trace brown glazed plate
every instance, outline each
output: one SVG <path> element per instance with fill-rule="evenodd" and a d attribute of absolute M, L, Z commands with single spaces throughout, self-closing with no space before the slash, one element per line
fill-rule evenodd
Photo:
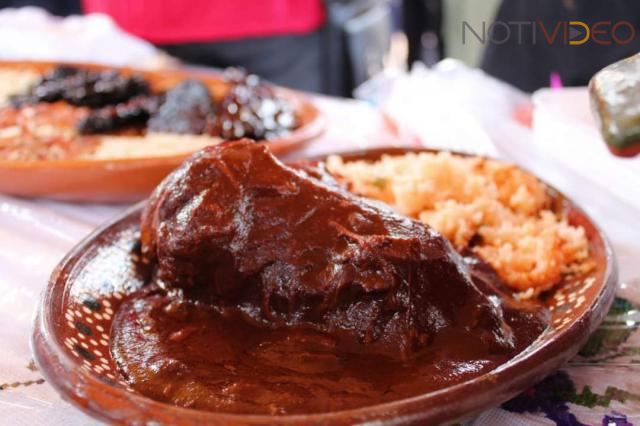
<path fill-rule="evenodd" d="M 117 148 L 109 148 L 110 157 L 92 158 L 90 154 L 84 157 L 55 160 L 21 161 L 0 158 L 0 192 L 23 197 L 41 197 L 69 201 L 92 202 L 127 202 L 136 201 L 146 197 L 157 184 L 192 153 L 208 144 L 220 143 L 221 139 L 212 137 L 204 140 L 186 142 L 180 135 L 165 134 L 160 144 L 150 144 L 146 140 L 121 138 L 120 147 L 127 143 L 148 144 L 148 151 L 131 156 Z M 300 125 L 289 134 L 273 140 L 259 142 L 269 144 L 271 151 L 278 155 L 298 149 L 324 132 L 326 124 L 323 114 L 305 94 L 276 86 L 276 95 L 287 99 L 294 105 Z M 176 70 L 148 71 L 76 63 L 71 65 L 93 70 L 114 69 L 120 70 L 123 74 L 140 73 L 147 79 L 155 90 L 166 90 L 186 79 L 198 79 L 205 83 L 215 96 L 224 90 L 226 83 L 220 75 L 211 72 Z M 41 73 L 63 63 L 45 62 L 12 62 L 0 61 L 0 72 L 7 70 L 20 70 Z M 167 147 L 173 137 L 176 141 L 175 145 Z"/>
<path fill-rule="evenodd" d="M 574 356 L 605 316 L 613 299 L 617 281 L 617 265 L 610 245 L 601 231 L 583 211 L 559 193 L 552 191 L 557 210 L 566 212 L 570 223 L 584 227 L 596 267 L 589 275 L 564 281 L 541 300 L 551 311 L 550 324 L 545 332 L 525 350 L 509 361 L 488 373 L 451 387 L 393 402 L 350 410 L 320 414 L 279 416 L 225 414 L 187 409 L 161 403 L 135 393 L 122 382 L 110 353 L 111 326 L 113 317 L 123 299 L 144 283 L 135 273 L 138 244 L 140 204 L 96 231 L 71 251 L 55 270 L 41 300 L 32 341 L 36 360 L 47 381 L 53 385 L 63 397 L 88 414 L 107 422 L 138 424 L 172 424 L 191 425 L 210 424 L 259 425 L 326 424 L 337 425 L 372 422 L 386 425 L 447 423 L 467 419 L 483 410 L 496 406 L 523 391 L 554 371 Z M 407 149 L 382 149 L 341 155 L 346 159 L 374 159 L 385 153 L 402 155 Z"/>

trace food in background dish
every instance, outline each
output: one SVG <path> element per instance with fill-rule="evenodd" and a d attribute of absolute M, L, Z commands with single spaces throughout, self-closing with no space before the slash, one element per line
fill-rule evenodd
<path fill-rule="evenodd" d="M 399 156 L 384 156 L 376 162 L 361 161 L 345 162 L 337 155 L 327 160 L 328 169 L 357 194 L 386 202 L 399 212 L 418 219 L 436 229 L 449 239 L 459 251 L 470 250 L 492 266 L 508 286 L 531 296 L 557 285 L 565 274 L 588 272 L 591 267 L 587 240 L 583 228 L 569 225 L 566 218 L 552 210 L 551 199 L 544 184 L 531 175 L 510 164 L 477 157 L 461 157 L 446 153 L 410 153 Z"/>
<path fill-rule="evenodd" d="M 246 136 L 259 140 L 272 140 L 287 135 L 298 127 L 299 122 L 293 102 L 280 96 L 272 86 L 256 77 L 237 70 L 229 71 L 224 78 L 223 90 L 216 94 L 205 81 L 187 80 L 166 87 L 162 73 L 135 73 L 114 69 L 93 69 L 67 65 L 57 66 L 40 75 L 29 70 L 28 63 L 24 69 L 1 70 L 10 81 L 29 74 L 30 83 L 22 81 L 13 89 L 7 87 L 0 89 L 0 158 L 7 160 L 32 161 L 107 157 L 119 150 L 122 157 L 146 155 L 157 150 L 159 156 L 163 155 L 163 136 L 176 134 L 175 145 L 185 145 L 187 153 L 218 142 L 222 139 L 235 139 Z M 182 153 L 180 146 L 173 153 Z"/>
<path fill-rule="evenodd" d="M 323 163 L 281 164 L 265 146 L 244 140 L 206 148 L 187 161 L 155 190 L 144 210 L 141 223 L 141 261 L 149 278 L 146 286 L 126 299 L 114 318 L 112 352 L 125 381 L 135 390 L 156 399 L 191 408 L 238 413 L 289 414 L 324 412 L 365 406 L 422 394 L 461 382 L 490 371 L 527 347 L 546 327 L 547 315 L 539 305 L 514 299 L 490 267 L 471 254 L 461 257 L 441 235 L 422 223 L 395 212 L 383 204 L 354 195 L 328 173 Z"/>
<path fill-rule="evenodd" d="M 94 108 L 110 105 L 118 104 L 139 95 L 147 95 L 150 90 L 149 83 L 140 75 L 126 76 L 115 70 L 94 71 L 86 70 L 74 66 L 60 65 L 43 74 L 41 78 L 23 93 L 17 93 L 9 96 L 9 102 L 12 107 L 17 108 L 39 103 L 50 103 L 62 101 L 72 105 Z"/>
<path fill-rule="evenodd" d="M 217 106 L 212 132 L 226 139 L 250 138 L 259 140 L 264 139 L 268 140 L 280 136 L 284 130 L 292 128 L 296 121 L 295 112 L 291 104 L 276 96 L 272 87 L 261 83 L 257 76 L 245 74 L 236 70 L 229 70 L 226 75 L 232 85 L 229 91 L 224 96 Z"/>
<path fill-rule="evenodd" d="M 195 80 L 187 80 L 177 85 L 166 93 L 164 102 L 161 104 L 156 113 L 151 115 L 148 125 L 150 131 L 183 134 L 201 134 L 206 132 L 208 128 L 207 124 L 209 120 L 212 120 L 214 108 L 209 90 L 203 83 Z"/>

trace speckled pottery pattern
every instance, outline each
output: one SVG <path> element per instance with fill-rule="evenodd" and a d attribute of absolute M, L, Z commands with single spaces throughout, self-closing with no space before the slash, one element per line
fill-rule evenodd
<path fill-rule="evenodd" d="M 126 283 L 120 282 L 113 287 L 105 282 L 106 292 L 84 293 L 80 292 L 70 300 L 65 312 L 64 345 L 81 364 L 80 368 L 90 371 L 110 384 L 126 385 L 119 377 L 116 366 L 110 354 L 111 326 L 114 313 L 127 295 Z M 583 277 L 569 279 L 556 290 L 545 298 L 545 302 L 552 314 L 551 327 L 535 344 L 539 344 L 547 338 L 549 334 L 557 333 L 574 321 L 589 307 L 588 300 L 592 301 L 598 290 L 594 285 L 597 281 L 594 273 Z M 137 255 L 133 254 L 132 260 L 137 259 Z"/>
<path fill-rule="evenodd" d="M 109 296 L 98 299 L 91 295 L 87 295 L 81 298 L 81 302 L 69 307 L 64 315 L 70 330 L 75 329 L 75 335 L 64 338 L 64 345 L 77 357 L 82 360 L 81 368 L 99 375 L 109 383 L 125 384 L 117 378 L 118 373 L 109 353 L 110 349 L 111 327 L 114 312 L 113 307 L 117 307 L 124 296 L 124 293 L 116 292 Z"/>
<path fill-rule="evenodd" d="M 138 224 L 141 204 L 117 220 L 97 231 L 69 254 L 54 273 L 39 312 L 34 340 L 36 358 L 47 379 L 67 398 L 94 416 L 116 422 L 156 421 L 163 423 L 197 424 L 202 421 L 242 424 L 271 424 L 274 419 L 266 416 L 243 416 L 201 412 L 165 405 L 134 394 L 121 379 L 110 353 L 111 325 L 114 314 L 126 296 L 144 284 L 144 275 L 139 260 Z M 541 379 L 571 358 L 603 319 L 613 298 L 617 279 L 615 260 L 606 239 L 585 214 L 559 194 L 555 194 L 557 208 L 567 212 L 570 223 L 584 226 L 590 245 L 590 251 L 597 267 L 587 276 L 569 278 L 554 290 L 542 297 L 552 313 L 550 327 L 527 349 L 507 363 L 490 373 L 490 378 L 481 377 L 435 393 L 407 400 L 326 415 L 300 416 L 285 416 L 277 418 L 283 425 L 316 420 L 333 424 L 346 424 L 361 420 L 389 419 L 391 424 L 422 424 L 426 421 L 457 420 L 503 402 Z M 374 158 L 384 153 L 402 153 L 396 149 L 348 155 L 347 159 Z M 473 390 L 475 400 L 463 397 Z M 451 402 L 457 398 L 464 400 L 457 404 Z"/>

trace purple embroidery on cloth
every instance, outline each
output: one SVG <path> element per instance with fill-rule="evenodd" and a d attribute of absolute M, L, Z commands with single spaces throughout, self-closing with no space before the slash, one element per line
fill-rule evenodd
<path fill-rule="evenodd" d="M 633 424 L 627 420 L 626 416 L 622 414 L 615 412 L 611 414 L 605 415 L 602 421 L 602 426 L 633 426 Z"/>
<path fill-rule="evenodd" d="M 560 426 L 587 426 L 579 421 L 569 410 L 569 408 L 562 396 L 564 395 L 575 394 L 575 386 L 565 371 L 560 371 L 550 376 L 549 376 L 532 388 L 509 401 L 503 404 L 503 408 L 509 411 L 520 413 L 529 412 L 535 413 L 540 412 Z"/>

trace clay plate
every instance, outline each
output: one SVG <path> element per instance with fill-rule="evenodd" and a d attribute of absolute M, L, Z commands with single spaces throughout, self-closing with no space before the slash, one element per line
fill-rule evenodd
<path fill-rule="evenodd" d="M 193 152 L 182 152 L 178 149 L 176 155 L 158 155 L 151 151 L 146 157 L 109 159 L 74 159 L 51 161 L 15 161 L 0 159 L 0 192 L 25 197 L 40 197 L 70 201 L 93 202 L 127 202 L 136 201 L 146 197 L 161 180 Z M 278 95 L 289 99 L 295 105 L 301 125 L 287 136 L 266 142 L 274 154 L 282 154 L 300 148 L 306 143 L 318 137 L 324 132 L 326 123 L 322 113 L 305 94 L 279 87 L 275 89 Z M 151 71 L 141 71 L 128 68 L 107 67 L 89 64 L 71 64 L 90 69 L 119 69 L 125 74 L 137 72 L 149 79 L 153 88 L 162 89 L 173 87 L 184 79 L 195 78 L 205 82 L 214 95 L 224 90 L 225 83 L 220 76 L 211 72 L 175 70 Z M 62 63 L 54 62 L 0 62 L 0 70 L 13 69 L 24 69 L 38 72 L 42 72 Z"/>
<path fill-rule="evenodd" d="M 111 324 L 114 313 L 126 295 L 143 284 L 135 273 L 135 262 L 138 243 L 140 204 L 96 231 L 71 251 L 55 270 L 45 291 L 39 308 L 32 343 L 37 363 L 47 380 L 68 400 L 90 415 L 106 421 L 119 423 L 200 425 L 205 424 L 263 425 L 320 424 L 343 425 L 377 420 L 386 425 L 407 424 L 431 424 L 461 420 L 504 402 L 542 379 L 572 358 L 603 319 L 613 299 L 617 281 L 617 267 L 611 247 L 602 233 L 585 213 L 559 193 L 552 191 L 557 210 L 567 211 L 570 223 L 583 226 L 586 231 L 596 269 L 588 275 L 565 281 L 544 298 L 552 314 L 550 326 L 530 347 L 505 364 L 482 376 L 442 390 L 388 403 L 358 409 L 322 414 L 272 417 L 259 415 L 235 415 L 191 410 L 157 402 L 133 392 L 121 381 L 110 353 Z M 408 150 L 388 149 L 342 155 L 348 159 L 375 158 L 384 153 L 399 154 Z"/>

